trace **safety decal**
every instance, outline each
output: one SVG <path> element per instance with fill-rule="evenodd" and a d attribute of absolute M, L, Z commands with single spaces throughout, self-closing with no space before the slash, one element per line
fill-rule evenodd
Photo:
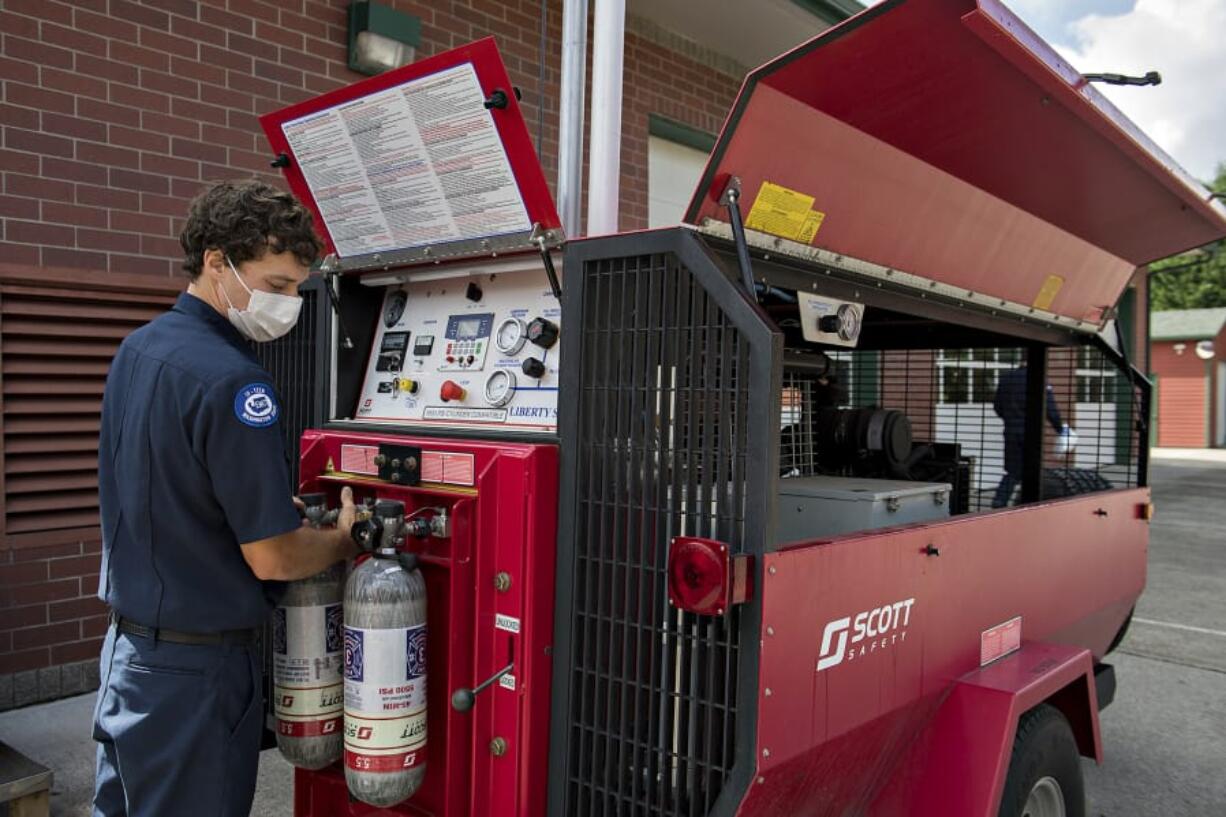
<path fill-rule="evenodd" d="M 411 680 L 425 675 L 427 666 L 426 645 L 426 629 L 424 625 L 406 629 L 406 678 Z"/>
<path fill-rule="evenodd" d="M 346 680 L 362 682 L 364 678 L 364 641 L 365 631 L 358 628 L 344 627 L 344 676 Z"/>
<path fill-rule="evenodd" d="M 824 221 L 826 213 L 812 209 L 816 198 L 764 180 L 745 221 L 745 227 L 806 244 L 811 242 Z"/>
<path fill-rule="evenodd" d="M 325 653 L 340 653 L 343 648 L 343 608 L 341 604 L 336 604 L 325 607 Z"/>
<path fill-rule="evenodd" d="M 1020 649 L 1022 625 L 1022 618 L 1019 616 L 981 632 L 981 650 L 980 654 L 981 666 L 985 666 Z"/>
<path fill-rule="evenodd" d="M 276 422 L 279 416 L 279 409 L 272 386 L 264 383 L 253 383 L 240 388 L 234 399 L 234 411 L 237 418 L 248 427 L 261 428 L 269 426 Z"/>
<path fill-rule="evenodd" d="M 1038 294 L 1032 304 L 1033 308 L 1044 310 L 1050 310 L 1051 306 L 1066 280 L 1062 277 L 1057 275 L 1048 275 Z"/>

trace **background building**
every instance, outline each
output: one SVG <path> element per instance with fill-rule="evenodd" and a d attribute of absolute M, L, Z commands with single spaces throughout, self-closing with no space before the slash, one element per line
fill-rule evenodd
<path fill-rule="evenodd" d="M 1222 358 L 1226 347 L 1226 308 L 1163 311 L 1153 313 L 1151 331 L 1151 375 L 1155 382 L 1157 399 L 1157 445 L 1175 447 L 1226 447 L 1226 361 Z"/>

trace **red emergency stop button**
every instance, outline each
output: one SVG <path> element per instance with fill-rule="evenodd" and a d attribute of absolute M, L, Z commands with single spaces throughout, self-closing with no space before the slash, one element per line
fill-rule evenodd
<path fill-rule="evenodd" d="M 445 402 L 449 402 L 454 400 L 461 401 L 466 398 L 466 390 L 458 384 L 450 380 L 446 380 L 442 385 L 440 389 L 440 398 Z"/>

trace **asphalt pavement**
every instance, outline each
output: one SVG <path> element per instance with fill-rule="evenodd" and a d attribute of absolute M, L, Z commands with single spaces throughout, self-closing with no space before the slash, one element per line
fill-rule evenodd
<path fill-rule="evenodd" d="M 1115 665 L 1118 687 L 1114 703 L 1100 716 L 1105 758 L 1102 768 L 1084 761 L 1090 817 L 1221 817 L 1226 814 L 1226 451 L 1161 453 L 1152 461 L 1150 478 L 1157 515 L 1152 524 L 1147 588 L 1137 606 L 1128 636 L 1108 660 Z"/>
<path fill-rule="evenodd" d="M 1153 461 L 1151 479 L 1157 511 L 1152 530 L 1147 589 L 1138 606 L 1129 635 L 1110 660 L 1116 665 L 1118 689 L 1114 704 L 1102 713 L 1101 726 L 1106 757 L 1103 767 L 1084 762 L 1090 817 L 1221 817 L 1226 814 L 1226 452 L 1204 452 L 1202 460 L 1187 455 L 1161 456 Z M 87 817 L 92 792 L 94 749 L 89 730 L 94 698 L 92 694 L 0 714 L 0 739 L 55 770 L 52 817 Z M 261 817 L 292 817 L 291 769 L 275 750 L 262 753 L 257 794 L 252 814 Z"/>

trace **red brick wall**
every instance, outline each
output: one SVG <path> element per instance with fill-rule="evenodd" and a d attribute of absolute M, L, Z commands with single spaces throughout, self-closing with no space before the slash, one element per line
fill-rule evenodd
<path fill-rule="evenodd" d="M 256 116 L 358 79 L 347 67 L 346 0 L 150 0 L 4 0 L 0 5 L 0 125 L 0 258 L 37 276 L 46 267 L 74 268 L 93 281 L 130 272 L 172 280 L 180 260 L 177 236 L 189 200 L 209 181 L 258 174 L 275 181 Z M 96 538 L 38 547 L 0 537 L 0 675 L 95 658 L 104 624 L 102 605 L 91 598 L 96 589 L 99 545 Z M 540 81 L 541 8 L 538 0 L 486 0 L 397 1 L 391 4 L 422 19 L 422 57 L 494 33 L 513 79 L 524 91 L 525 116 L 534 139 L 543 105 L 542 162 L 552 186 L 556 172 L 561 16 L 561 0 L 548 0 L 544 85 Z M 711 133 L 718 132 L 741 78 L 721 75 L 630 33 L 626 41 L 621 193 L 623 229 L 646 226 L 648 116 L 654 113 Z"/>
<path fill-rule="evenodd" d="M 1158 397 L 1158 426 L 1157 445 L 1164 447 L 1204 447 L 1208 441 L 1208 430 L 1206 426 L 1206 397 L 1209 371 L 1206 362 L 1197 357 L 1194 351 L 1196 341 L 1163 341 L 1151 343 L 1151 370 L 1157 379 Z M 1177 354 L 1174 347 L 1178 342 L 1185 346 L 1182 354 Z"/>
<path fill-rule="evenodd" d="M 10 559 L 0 564 L 0 587 L 4 588 L 3 628 L 0 632 L 0 672 L 18 672 L 97 658 L 99 641 L 106 628 L 106 607 L 96 598 L 101 542 L 95 541 L 81 543 L 13 549 L 6 555 Z"/>
<path fill-rule="evenodd" d="M 359 78 L 346 68 L 346 2 L 229 0 L 167 0 L 146 5 L 116 0 L 87 0 L 8 0 L 0 13 L 3 41 L 0 70 L 5 92 L 0 114 L 4 124 L 4 146 L 0 151 L 0 248 L 10 263 L 173 275 L 178 259 L 177 232 L 188 201 L 207 180 L 268 173 L 268 155 L 256 116 Z M 717 131 L 734 97 L 740 79 L 719 74 L 632 34 L 626 36 L 622 227 L 644 227 L 647 216 L 647 118 L 654 112 L 711 133 Z M 513 79 L 524 91 L 525 114 L 535 138 L 540 104 L 544 103 L 543 162 L 551 184 L 556 174 L 556 124 L 561 8 L 556 0 L 549 2 L 545 84 L 540 86 L 540 5 L 532 0 L 455 0 L 443 3 L 399 2 L 394 5 L 423 19 L 423 56 L 490 34 L 497 36 Z"/>

